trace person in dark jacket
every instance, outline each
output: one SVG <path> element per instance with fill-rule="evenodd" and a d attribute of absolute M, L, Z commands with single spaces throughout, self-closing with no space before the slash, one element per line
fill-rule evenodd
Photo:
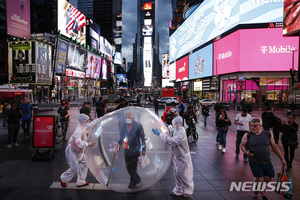
<path fill-rule="evenodd" d="M 172 125 L 172 121 L 175 117 L 179 116 L 178 115 L 175 108 L 171 108 L 168 112 L 165 117 L 165 121 L 168 125 Z"/>
<path fill-rule="evenodd" d="M 10 106 L 7 101 L 5 101 L 2 108 L 3 123 L 3 125 L 2 123 L 3 127 L 7 127 L 7 114 L 10 109 Z"/>
<path fill-rule="evenodd" d="M 288 122 L 283 122 L 281 127 L 282 133 L 283 131 L 281 139 L 284 150 L 284 154 L 285 160 L 287 164 L 287 169 L 292 168 L 292 164 L 295 154 L 295 150 L 298 146 L 298 142 L 297 133 L 299 127 L 297 123 L 295 123 L 295 116 L 293 115 L 289 115 L 288 118 Z"/>
<path fill-rule="evenodd" d="M 273 113 L 270 108 L 271 107 L 266 107 L 264 112 L 262 114 L 263 128 L 265 131 L 269 131 L 271 127 L 272 128 L 274 125 L 275 121 L 275 117 Z"/>
<path fill-rule="evenodd" d="M 159 104 L 157 99 L 156 96 L 153 102 L 153 105 L 155 112 L 156 115 L 159 115 L 158 111 L 159 107 Z"/>
<path fill-rule="evenodd" d="M 192 106 L 189 106 L 187 110 L 185 115 L 186 117 L 186 123 L 188 126 L 187 132 L 186 133 L 188 137 L 190 134 L 191 129 L 193 125 L 193 118 L 196 122 L 197 123 L 198 123 L 196 115 Z"/>
<path fill-rule="evenodd" d="M 226 140 L 227 134 L 229 127 L 231 124 L 231 122 L 227 115 L 228 114 L 224 111 L 223 110 L 217 119 L 217 121 L 219 132 L 219 142 L 220 140 L 219 146 L 219 150 L 223 150 L 222 151 L 224 154 L 226 151 Z"/>
<path fill-rule="evenodd" d="M 117 106 L 115 110 L 121 109 L 122 108 L 127 107 L 127 103 L 125 99 L 123 98 L 121 98 L 120 104 Z"/>
<path fill-rule="evenodd" d="M 207 118 L 209 115 L 209 109 L 207 105 L 203 105 L 202 108 L 202 113 L 204 121 L 204 124 L 206 127 L 207 123 Z"/>
<path fill-rule="evenodd" d="M 91 119 L 89 120 L 93 120 L 93 118 L 90 110 L 87 106 L 87 102 L 84 102 L 83 105 L 80 110 L 80 114 L 85 114 Z"/>
<path fill-rule="evenodd" d="M 279 136 L 280 129 L 281 127 L 282 121 L 279 117 L 275 116 L 274 115 L 275 119 L 275 122 L 273 128 L 273 132 L 275 143 L 278 144 Z"/>
<path fill-rule="evenodd" d="M 20 121 L 22 117 L 22 115 L 19 109 L 18 108 L 17 103 L 13 102 L 15 103 L 12 103 L 12 109 L 8 111 L 7 115 L 8 119 L 8 133 L 7 148 L 11 149 L 12 147 L 11 143 L 13 142 L 15 147 L 18 147 L 19 145 L 17 142 L 17 136 L 19 132 L 20 126 Z"/>

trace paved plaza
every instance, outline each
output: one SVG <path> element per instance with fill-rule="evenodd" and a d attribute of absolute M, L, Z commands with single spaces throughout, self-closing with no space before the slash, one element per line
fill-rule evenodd
<path fill-rule="evenodd" d="M 120 193 L 112 191 L 97 181 L 89 171 L 86 181 L 91 183 L 88 187 L 78 188 L 75 186 L 76 177 L 69 183 L 67 188 L 61 188 L 59 176 L 68 168 L 64 152 L 67 142 L 53 148 L 56 154 L 53 160 L 47 161 L 32 161 L 31 157 L 35 151 L 32 147 L 31 142 L 23 138 L 21 129 L 19 133 L 18 140 L 20 147 L 11 150 L 6 148 L 7 130 L 0 127 L 0 134 L 0 199 L 7 200 L 28 199 L 33 200 L 64 199 L 117 199 L 144 200 L 183 199 L 183 197 L 173 197 L 169 193 L 175 185 L 175 181 L 173 176 L 172 163 L 163 178 L 151 187 L 143 191 L 135 193 Z M 211 110 L 208 119 L 208 125 L 204 127 L 202 116 L 199 116 L 200 123 L 197 124 L 197 131 L 199 134 L 199 141 L 195 144 L 190 142 L 190 148 L 194 169 L 193 171 L 195 187 L 194 194 L 187 199 L 208 200 L 235 200 L 261 199 L 260 195 L 256 196 L 253 192 L 229 192 L 231 182 L 248 181 L 254 180 L 250 169 L 248 163 L 243 162 L 243 157 L 241 153 L 239 159 L 235 158 L 236 125 L 232 124 L 229 129 L 227 140 L 227 150 L 225 154 L 218 150 L 216 143 L 215 111 Z M 296 148 L 296 155 L 293 165 L 293 169 L 288 173 L 293 179 L 294 199 L 300 199 L 300 151 Z M 76 127 L 77 121 L 76 119 L 79 113 L 77 105 L 73 104 L 71 108 L 71 116 L 67 138 L 71 136 Z M 272 152 L 271 155 L 275 171 L 280 171 L 281 167 L 279 158 Z M 268 199 L 272 200 L 283 199 L 280 195 L 274 192 L 267 192 Z M 238 112 L 231 110 L 227 112 L 232 122 Z M 274 111 L 274 115 L 284 118 L 284 113 L 281 109 L 280 111 Z M 46 111 L 39 114 L 55 114 L 57 111 Z M 254 111 L 253 116 L 261 116 L 261 112 Z M 300 116 L 295 120 L 300 125 Z M 281 142 L 279 142 L 279 148 L 283 152 Z M 164 112 L 161 108 L 160 115 Z M 154 110 L 152 107 L 146 109 Z M 55 105 L 52 109 L 56 110 Z"/>

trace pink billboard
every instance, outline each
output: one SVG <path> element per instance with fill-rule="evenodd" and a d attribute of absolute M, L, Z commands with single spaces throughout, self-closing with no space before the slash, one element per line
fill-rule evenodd
<path fill-rule="evenodd" d="M 299 39 L 296 37 L 282 37 L 282 28 L 267 28 L 265 29 L 245 29 L 237 31 L 219 40 L 214 43 L 214 74 L 223 74 L 241 71 L 289 71 L 292 67 L 294 62 L 295 70 L 298 65 L 298 59 L 299 51 L 295 51 L 299 49 Z M 294 50 L 294 61 L 292 59 L 293 57 L 293 52 Z"/>
<path fill-rule="evenodd" d="M 188 72 L 189 66 L 189 58 L 187 55 L 186 57 L 181 59 L 182 60 L 176 61 L 176 80 L 177 82 L 180 81 L 188 80 L 189 70 Z"/>
<path fill-rule="evenodd" d="M 10 1 L 6 1 L 6 5 L 7 9 L 6 8 L 7 16 L 7 34 L 10 35 L 22 38 L 25 37 L 30 37 L 30 0 L 8 0 Z"/>

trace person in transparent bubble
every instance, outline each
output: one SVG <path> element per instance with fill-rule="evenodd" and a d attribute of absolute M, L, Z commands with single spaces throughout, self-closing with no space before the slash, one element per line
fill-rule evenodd
<path fill-rule="evenodd" d="M 88 169 L 88 168 L 84 152 L 86 147 L 92 147 L 96 144 L 94 141 L 88 142 L 87 141 L 88 134 L 87 129 L 87 125 L 89 118 L 86 114 L 80 114 L 79 113 L 77 126 L 74 133 L 71 137 L 65 151 L 67 162 L 69 166 L 69 169 L 63 173 L 60 177 L 61 181 L 61 185 L 62 187 L 66 187 L 67 186 L 67 182 L 71 181 L 75 174 L 77 173 L 77 181 L 76 183 L 77 187 L 80 187 L 89 185 L 89 183 L 85 180 L 87 175 Z"/>
<path fill-rule="evenodd" d="M 153 134 L 159 135 L 163 141 L 165 143 L 172 146 L 174 155 L 173 158 L 173 170 L 175 178 L 175 187 L 170 193 L 171 195 L 176 196 L 182 196 L 186 198 L 193 194 L 194 187 L 193 176 L 193 166 L 191 157 L 186 133 L 184 128 L 182 125 L 182 117 L 178 116 L 172 120 L 172 125 L 167 126 L 170 132 L 170 135 L 166 133 L 161 133 L 156 129 L 152 129 Z"/>
<path fill-rule="evenodd" d="M 125 124 L 121 127 L 120 132 L 120 137 L 119 141 L 115 145 L 114 149 L 115 153 L 123 143 L 124 149 L 124 154 L 126 166 L 128 172 L 130 176 L 130 181 L 128 187 L 131 191 L 133 189 L 137 186 L 136 185 L 140 183 L 141 179 L 137 172 L 138 158 L 140 155 L 140 148 L 142 145 L 142 156 L 145 156 L 146 154 L 145 135 L 143 127 L 141 124 L 135 121 L 135 116 L 133 112 L 130 111 L 125 114 L 124 118 L 125 120 Z"/>

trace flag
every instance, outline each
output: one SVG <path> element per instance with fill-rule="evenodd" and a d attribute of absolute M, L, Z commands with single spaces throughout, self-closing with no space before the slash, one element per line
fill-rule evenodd
<path fill-rule="evenodd" d="M 78 29 L 79 30 L 86 25 L 85 15 L 84 15 L 73 6 L 71 4 L 70 11 L 70 20 L 68 24 L 67 25 L 67 31 L 71 36 L 73 32 L 78 33 Z"/>

